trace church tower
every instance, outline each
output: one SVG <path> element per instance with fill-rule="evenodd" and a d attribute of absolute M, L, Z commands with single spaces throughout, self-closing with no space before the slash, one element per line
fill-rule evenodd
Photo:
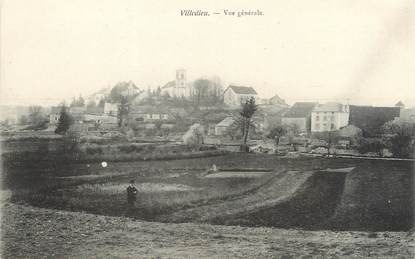
<path fill-rule="evenodd" d="M 174 95 L 177 97 L 182 97 L 182 96 L 186 97 L 186 92 L 187 94 L 186 88 L 187 90 L 187 85 L 186 70 L 184 69 L 177 69 L 176 72 L 176 78 Z"/>

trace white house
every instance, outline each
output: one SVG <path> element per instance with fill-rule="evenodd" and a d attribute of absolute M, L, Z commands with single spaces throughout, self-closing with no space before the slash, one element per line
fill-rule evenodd
<path fill-rule="evenodd" d="M 229 106 L 233 107 L 235 106 L 239 106 L 247 100 L 251 98 L 251 97 L 256 98 L 257 98 L 257 93 L 252 87 L 238 86 L 230 85 L 224 92 L 224 103 Z"/>
<path fill-rule="evenodd" d="M 59 120 L 61 109 L 61 107 L 51 107 L 51 110 L 49 116 L 49 123 L 52 124 L 57 124 Z"/>
<path fill-rule="evenodd" d="M 320 104 L 316 106 L 313 110 L 311 114 L 311 132 L 323 132 L 327 131 L 338 130 L 343 127 L 348 125 L 350 112 L 349 109 L 349 105 L 345 105 L 338 103 L 328 103 L 324 104 Z"/>

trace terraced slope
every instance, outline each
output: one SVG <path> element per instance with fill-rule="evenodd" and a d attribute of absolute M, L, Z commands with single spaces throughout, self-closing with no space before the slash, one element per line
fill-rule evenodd
<path fill-rule="evenodd" d="M 360 230 L 383 231 L 405 231 L 413 229 L 414 217 L 414 191 L 413 187 L 414 179 L 414 172 L 404 167 L 398 169 L 385 166 L 381 163 L 369 164 L 355 168 L 329 169 L 317 171 L 284 171 L 273 173 L 266 183 L 259 188 L 244 194 L 225 201 L 218 201 L 214 203 L 180 211 L 166 216 L 159 220 L 167 222 L 203 222 L 217 224 L 255 226 L 268 226 L 288 228 L 293 227 L 299 227 L 307 229 Z"/>

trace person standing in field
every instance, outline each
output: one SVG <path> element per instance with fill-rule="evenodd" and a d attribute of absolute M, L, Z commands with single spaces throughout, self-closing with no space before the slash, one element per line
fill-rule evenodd
<path fill-rule="evenodd" d="M 135 204 L 137 196 L 138 191 L 134 185 L 134 180 L 131 180 L 129 186 L 127 188 L 127 201 L 128 207 L 129 209 L 133 209 L 135 206 Z"/>

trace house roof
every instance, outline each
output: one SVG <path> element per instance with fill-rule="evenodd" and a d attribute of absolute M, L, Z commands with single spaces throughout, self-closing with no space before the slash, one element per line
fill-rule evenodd
<path fill-rule="evenodd" d="M 257 93 L 254 88 L 251 87 L 239 86 L 230 85 L 228 88 L 232 89 L 236 94 L 248 94 L 257 95 Z M 226 92 L 227 88 L 225 91 Z"/>
<path fill-rule="evenodd" d="M 175 81 L 171 81 L 167 83 L 162 87 L 160 88 L 163 89 L 168 88 L 175 87 L 176 83 Z"/>
<path fill-rule="evenodd" d="M 339 103 L 327 103 L 323 104 L 320 104 L 315 107 L 313 111 L 318 112 L 338 112 L 343 111 L 343 109 L 344 105 Z"/>
<path fill-rule="evenodd" d="M 384 107 L 362 106 L 350 105 L 350 109 L 349 124 L 354 125 L 362 129 L 364 136 L 368 136 L 373 135 L 380 134 L 382 126 L 387 122 L 392 120 L 395 118 L 400 116 L 400 107 Z"/>
<path fill-rule="evenodd" d="M 227 117 L 224 119 L 215 126 L 223 127 L 227 127 L 232 125 L 235 121 L 232 117 Z"/>
<path fill-rule="evenodd" d="M 281 96 L 280 98 L 278 94 L 275 94 L 274 96 L 269 99 L 272 100 L 280 102 L 284 102 L 286 101 L 281 98 Z"/>
<path fill-rule="evenodd" d="M 278 96 L 280 95 L 276 94 L 274 96 L 269 99 L 271 103 L 273 103 L 286 104 L 285 100 Z"/>
<path fill-rule="evenodd" d="M 284 115 L 284 117 L 289 118 L 302 118 L 310 116 L 310 115 L 317 103 L 313 102 L 296 102 Z"/>
<path fill-rule="evenodd" d="M 404 107 L 405 106 L 403 102 L 401 101 L 400 101 L 394 105 L 396 106 L 394 107 Z"/>

